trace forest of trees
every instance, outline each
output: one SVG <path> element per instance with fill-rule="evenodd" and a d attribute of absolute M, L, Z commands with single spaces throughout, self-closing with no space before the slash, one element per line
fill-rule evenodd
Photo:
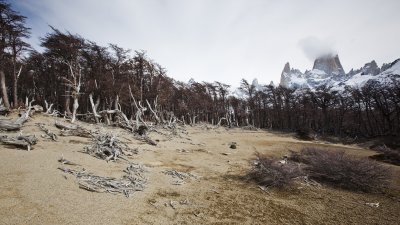
<path fill-rule="evenodd" d="M 6 109 L 16 109 L 24 105 L 26 97 L 41 105 L 50 104 L 62 115 L 72 118 L 75 109 L 77 119 L 96 122 L 105 122 L 103 118 L 94 116 L 93 106 L 97 111 L 119 109 L 130 119 L 134 120 L 138 110 L 142 110 L 144 121 L 167 121 L 173 119 L 188 124 L 203 122 L 228 126 L 249 126 L 284 131 L 311 130 L 324 135 L 333 135 L 343 137 L 369 137 L 387 135 L 398 135 L 400 131 L 400 83 L 393 79 L 393 85 L 383 86 L 378 83 L 370 82 L 361 88 L 346 87 L 344 92 L 332 91 L 330 87 L 322 86 L 314 91 L 303 89 L 289 89 L 279 86 L 267 85 L 260 92 L 254 85 L 243 79 L 240 88 L 245 97 L 237 98 L 230 93 L 230 86 L 220 82 L 197 82 L 192 80 L 187 83 L 176 81 L 167 75 L 167 70 L 149 58 L 144 51 L 132 51 L 113 44 L 101 46 L 76 34 L 61 31 L 51 26 L 51 32 L 41 38 L 41 52 L 32 49 L 26 41 L 29 36 L 30 29 L 26 26 L 25 17 L 12 10 L 8 3 L 0 0 L 0 75 L 2 103 Z M 152 109 L 156 109 L 160 118 L 156 119 Z"/>

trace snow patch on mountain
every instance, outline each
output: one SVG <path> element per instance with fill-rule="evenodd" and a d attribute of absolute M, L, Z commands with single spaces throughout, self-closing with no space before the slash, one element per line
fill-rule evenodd
<path fill-rule="evenodd" d="M 400 81 L 400 59 L 388 64 L 384 64 L 380 69 L 374 61 L 367 63 L 361 68 L 356 70 L 352 69 L 349 73 L 345 74 L 340 62 L 339 58 L 336 54 L 336 56 L 320 58 L 315 60 L 313 70 L 302 73 L 298 70 L 289 67 L 289 63 L 285 64 L 284 70 L 281 75 L 281 86 L 289 88 L 308 88 L 313 90 L 319 86 L 324 85 L 331 87 L 332 90 L 343 91 L 347 85 L 356 88 L 360 88 L 369 82 L 377 82 L 383 85 L 393 85 L 393 80 Z"/>

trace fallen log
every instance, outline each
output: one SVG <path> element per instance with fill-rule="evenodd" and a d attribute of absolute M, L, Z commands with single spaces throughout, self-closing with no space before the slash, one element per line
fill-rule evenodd
<path fill-rule="evenodd" d="M 101 159 L 108 161 L 112 160 L 115 161 L 118 159 L 122 159 L 126 160 L 123 155 L 137 154 L 137 149 L 133 149 L 129 148 L 126 144 L 118 139 L 115 135 L 109 134 L 101 134 L 103 135 L 98 135 L 93 138 L 93 144 L 84 148 L 86 153 L 95 157 Z"/>
<path fill-rule="evenodd" d="M 60 134 L 60 136 L 74 136 L 90 138 L 94 136 L 93 135 L 91 131 L 84 128 L 75 124 L 67 124 L 57 121 L 56 120 L 55 125 L 56 127 L 60 129 L 61 129 Z"/>
<path fill-rule="evenodd" d="M 12 145 L 21 148 L 25 148 L 29 151 L 31 150 L 31 146 L 36 144 L 37 142 L 37 138 L 33 135 L 18 135 L 17 137 L 13 138 L 11 138 L 7 136 L 0 136 L 0 142 L 3 144 L 8 145 Z"/>
<path fill-rule="evenodd" d="M 80 164 L 77 164 L 66 159 L 65 159 L 63 155 L 62 155 L 60 159 L 57 161 L 63 164 L 68 165 L 78 166 Z"/>
<path fill-rule="evenodd" d="M 57 135 L 52 132 L 44 126 L 45 125 L 41 123 L 37 123 L 37 125 L 44 133 L 45 131 L 46 136 L 45 137 L 49 138 L 54 141 L 57 141 Z"/>
<path fill-rule="evenodd" d="M 26 111 L 22 113 L 20 117 L 13 123 L 18 124 L 22 126 L 22 124 L 26 122 L 29 118 L 31 114 L 31 110 L 35 108 L 30 105 L 35 101 L 33 99 L 29 104 Z"/>
<path fill-rule="evenodd" d="M 155 146 L 157 145 L 157 142 L 153 141 L 153 140 L 146 136 L 145 138 L 144 136 L 144 141 L 149 144 Z"/>
<path fill-rule="evenodd" d="M 35 107 L 32 107 L 31 105 L 33 101 L 34 100 L 32 100 L 27 108 L 27 110 L 22 113 L 21 114 L 19 118 L 14 121 L 6 119 L 0 119 L 0 130 L 13 131 L 20 130 L 22 126 L 22 124 L 26 122 L 29 118 L 32 112 L 32 109 L 35 110 Z"/>
<path fill-rule="evenodd" d="M 19 124 L 15 123 L 15 121 L 12 121 L 8 119 L 0 119 L 0 128 L 1 130 L 12 131 L 20 130 L 22 126 L 23 125 Z"/>
<path fill-rule="evenodd" d="M 70 130 L 61 130 L 60 132 L 60 136 L 75 136 L 89 138 L 93 137 L 93 136 L 92 132 L 84 128 L 80 127 L 76 128 L 78 129 Z"/>
<path fill-rule="evenodd" d="M 60 129 L 75 130 L 78 128 L 78 125 L 74 124 L 67 124 L 57 121 L 56 120 L 55 125 L 56 127 Z"/>
<path fill-rule="evenodd" d="M 147 171 L 141 166 L 134 166 L 130 165 L 127 169 L 124 170 L 127 174 L 118 179 L 113 177 L 101 177 L 85 171 L 86 170 L 80 171 L 61 167 L 57 168 L 65 173 L 71 174 L 75 176 L 78 182 L 79 188 L 89 191 L 93 192 L 106 193 L 111 193 L 122 194 L 129 198 L 130 194 L 136 191 L 143 191 L 148 180 L 142 174 Z"/>

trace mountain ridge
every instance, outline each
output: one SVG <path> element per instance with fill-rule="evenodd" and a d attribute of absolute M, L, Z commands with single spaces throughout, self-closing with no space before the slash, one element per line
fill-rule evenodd
<path fill-rule="evenodd" d="M 314 60 L 313 70 L 307 70 L 303 73 L 297 69 L 291 68 L 289 62 L 286 63 L 281 74 L 280 86 L 287 88 L 307 88 L 314 89 L 322 85 L 326 85 L 331 87 L 336 90 L 344 90 L 344 86 L 360 87 L 364 86 L 367 82 L 374 81 L 385 85 L 389 85 L 391 81 L 396 80 L 400 81 L 400 58 L 390 63 L 386 63 L 379 67 L 374 59 L 373 61 L 367 63 L 362 67 L 358 69 L 352 69 L 347 73 L 344 71 L 338 55 L 325 55 Z"/>

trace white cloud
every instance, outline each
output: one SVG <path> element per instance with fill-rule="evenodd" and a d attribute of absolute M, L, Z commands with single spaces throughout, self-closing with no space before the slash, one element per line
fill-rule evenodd
<path fill-rule="evenodd" d="M 332 40 L 326 39 L 322 39 L 315 37 L 308 37 L 304 38 L 299 41 L 299 45 L 302 49 L 305 54 L 310 60 L 314 60 L 320 56 L 333 55 L 337 54 L 337 52 L 334 48 L 335 42 Z"/>

